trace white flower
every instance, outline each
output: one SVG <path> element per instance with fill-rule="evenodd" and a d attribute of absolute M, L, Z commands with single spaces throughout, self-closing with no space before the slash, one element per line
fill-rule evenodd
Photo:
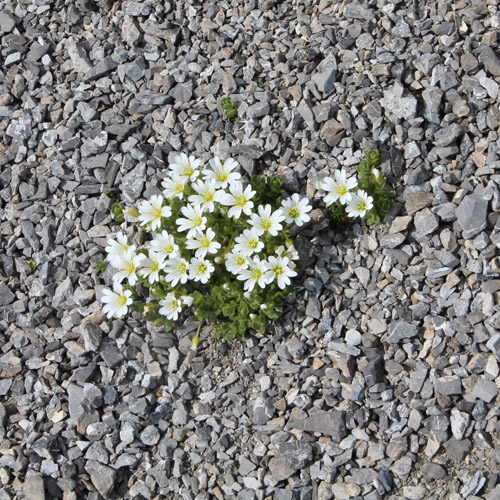
<path fill-rule="evenodd" d="M 173 174 L 185 180 L 190 180 L 192 181 L 196 179 L 200 173 L 198 169 L 201 163 L 200 161 L 193 156 L 188 156 L 184 153 L 180 153 L 182 154 L 176 156 L 173 163 L 169 165 L 170 169 L 171 169 Z"/>
<path fill-rule="evenodd" d="M 223 205 L 231 207 L 228 212 L 228 217 L 235 217 L 236 219 L 240 218 L 242 210 L 247 216 L 250 216 L 254 203 L 250 199 L 255 195 L 255 191 L 252 190 L 249 184 L 243 191 L 243 186 L 240 182 L 236 182 L 229 185 L 229 190 L 231 194 L 226 193 L 225 192 L 221 202 Z"/>
<path fill-rule="evenodd" d="M 294 262 L 292 261 L 299 259 L 299 255 L 297 251 L 293 245 L 290 245 L 287 249 L 283 246 L 279 246 L 275 253 L 278 257 L 285 258 L 285 257 L 289 259 L 289 261 L 288 266 L 292 268 L 293 270 L 296 267 Z"/>
<path fill-rule="evenodd" d="M 116 233 L 116 240 L 113 239 L 114 234 L 110 237 L 108 237 L 108 246 L 104 249 L 108 253 L 107 260 L 112 263 L 123 256 L 128 252 L 134 252 L 136 248 L 134 245 L 129 245 L 127 239 L 125 235 L 121 233 Z"/>
<path fill-rule="evenodd" d="M 211 168 L 202 171 L 206 179 L 214 179 L 216 187 L 225 189 L 229 183 L 230 184 L 240 179 L 241 175 L 233 171 L 239 164 L 233 159 L 229 158 L 222 162 L 217 156 L 213 159 L 209 161 Z"/>
<path fill-rule="evenodd" d="M 373 209 L 373 198 L 366 193 L 366 192 L 362 190 L 358 190 L 356 194 L 353 194 L 346 208 L 346 212 L 349 217 L 364 217 L 367 211 Z"/>
<path fill-rule="evenodd" d="M 244 291 L 251 292 L 254 288 L 257 283 L 261 288 L 265 288 L 269 278 L 266 273 L 267 269 L 266 266 L 265 261 L 261 261 L 257 255 L 255 258 L 248 260 L 249 267 L 247 269 L 243 269 L 237 277 L 237 279 L 241 281 L 245 281 L 244 286 Z"/>
<path fill-rule="evenodd" d="M 199 204 L 203 209 L 213 213 L 215 207 L 214 202 L 221 203 L 225 193 L 221 190 L 217 190 L 215 180 L 209 179 L 205 181 L 199 180 L 192 184 L 192 188 L 196 191 L 197 194 L 189 196 L 188 201 L 194 204 Z"/>
<path fill-rule="evenodd" d="M 159 301 L 160 306 L 163 306 L 159 309 L 159 313 L 163 315 L 170 320 L 176 321 L 182 309 L 182 303 L 180 299 L 176 299 L 174 292 L 170 292 L 165 298 Z"/>
<path fill-rule="evenodd" d="M 195 281 L 199 281 L 203 284 L 207 283 L 208 279 L 209 279 L 211 274 L 215 269 L 213 265 L 209 260 L 199 259 L 195 257 L 191 261 L 188 265 L 189 274 L 189 278 Z"/>
<path fill-rule="evenodd" d="M 176 257 L 170 259 L 166 262 L 164 270 L 166 274 L 165 276 L 165 280 L 170 283 L 172 287 L 175 287 L 179 281 L 183 284 L 187 283 L 188 277 L 188 264 L 186 260 L 180 257 Z"/>
<path fill-rule="evenodd" d="M 312 209 L 307 198 L 300 199 L 299 195 L 295 193 L 289 199 L 283 200 L 282 205 L 282 209 L 287 223 L 295 223 L 298 227 L 310 220 L 310 216 L 308 214 Z"/>
<path fill-rule="evenodd" d="M 259 253 L 264 247 L 264 243 L 259 240 L 259 236 L 257 232 L 253 229 L 249 230 L 244 230 L 242 234 L 235 238 L 235 244 L 232 252 L 238 252 L 245 256 L 249 256 L 254 252 Z"/>
<path fill-rule="evenodd" d="M 186 182 L 186 178 L 184 178 L 174 174 L 171 178 L 163 180 L 161 184 L 164 189 L 163 193 L 167 199 L 171 199 L 176 198 L 182 199 L 183 197 Z"/>
<path fill-rule="evenodd" d="M 260 205 L 258 208 L 258 214 L 253 213 L 249 221 L 258 235 L 262 235 L 267 231 L 272 236 L 277 236 L 278 232 L 282 229 L 282 225 L 280 224 L 285 218 L 281 209 L 279 209 L 271 213 L 272 207 L 269 204 L 264 206 Z"/>
<path fill-rule="evenodd" d="M 181 299 L 184 305 L 187 305 L 189 307 L 191 306 L 193 302 L 193 298 L 189 296 L 181 296 Z"/>
<path fill-rule="evenodd" d="M 323 198 L 327 207 L 338 200 L 343 205 L 350 201 L 352 194 L 349 192 L 357 186 L 357 181 L 354 177 L 346 178 L 346 173 L 344 169 L 334 172 L 335 180 L 327 177 L 322 182 L 320 186 L 322 190 L 326 191 L 328 194 Z"/>
<path fill-rule="evenodd" d="M 130 251 L 126 253 L 110 263 L 119 271 L 113 276 L 113 280 L 118 283 L 120 283 L 126 278 L 131 286 L 134 286 L 138 279 L 136 273 L 141 263 L 141 256 L 137 255 Z"/>
<path fill-rule="evenodd" d="M 113 291 L 104 288 L 101 300 L 104 304 L 103 311 L 107 316 L 108 319 L 114 316 L 119 318 L 125 315 L 128 310 L 128 306 L 132 304 L 133 301 L 131 297 L 132 293 L 129 289 L 124 291 L 122 285 L 118 283 L 113 283 Z"/>
<path fill-rule="evenodd" d="M 167 231 L 163 230 L 160 234 L 156 234 L 154 238 L 151 242 L 151 250 L 157 254 L 162 256 L 171 258 L 178 256 L 179 248 L 175 241 L 174 237 L 171 235 L 169 235 Z"/>
<path fill-rule="evenodd" d="M 151 251 L 149 254 L 149 258 L 142 254 L 141 267 L 139 270 L 139 274 L 145 278 L 147 277 L 150 284 L 159 281 L 159 272 L 165 267 L 164 256 Z"/>
<path fill-rule="evenodd" d="M 151 223 L 151 228 L 153 231 L 161 226 L 161 219 L 163 218 L 170 217 L 172 212 L 169 206 L 162 206 L 164 200 L 162 196 L 158 195 L 153 195 L 149 201 L 145 200 L 141 202 L 138 208 L 139 212 L 138 220 L 144 225 Z"/>
<path fill-rule="evenodd" d="M 206 253 L 215 254 L 222 245 L 214 240 L 215 236 L 215 232 L 209 227 L 205 233 L 199 233 L 195 235 L 193 239 L 186 239 L 186 248 L 191 250 L 196 249 L 195 257 L 200 258 L 206 257 Z"/>
<path fill-rule="evenodd" d="M 133 207 L 128 207 L 123 210 L 123 212 L 124 218 L 126 222 L 137 222 L 137 218 L 139 215 L 137 208 Z"/>
<path fill-rule="evenodd" d="M 279 288 L 283 290 L 286 286 L 291 284 L 290 278 L 295 276 L 298 274 L 289 266 L 289 259 L 286 257 L 278 257 L 270 256 L 266 264 L 267 271 L 266 272 L 267 278 L 269 283 L 276 280 Z"/>
<path fill-rule="evenodd" d="M 238 274 L 242 270 L 248 268 L 248 262 L 245 256 L 240 252 L 232 250 L 233 252 L 226 254 L 226 269 L 233 274 Z"/>
<path fill-rule="evenodd" d="M 182 232 L 188 230 L 187 238 L 191 238 L 198 232 L 203 231 L 206 227 L 207 218 L 203 216 L 203 212 L 202 208 L 198 205 L 187 205 L 181 208 L 181 212 L 186 218 L 177 219 L 178 231 Z"/>

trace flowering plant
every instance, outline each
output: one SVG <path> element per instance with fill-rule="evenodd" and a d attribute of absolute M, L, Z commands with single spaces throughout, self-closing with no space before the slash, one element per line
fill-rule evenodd
<path fill-rule="evenodd" d="M 173 329 L 183 310 L 190 309 L 198 322 L 208 321 L 214 324 L 216 337 L 227 339 L 241 338 L 249 330 L 264 333 L 267 320 L 277 318 L 285 297 L 291 290 L 291 278 L 297 275 L 296 264 L 298 255 L 292 243 L 288 229 L 291 224 L 301 225 L 308 221 L 311 208 L 307 199 L 296 194 L 282 200 L 282 182 L 278 179 L 253 179 L 249 185 L 243 184 L 236 160 L 213 158 L 205 167 L 195 157 L 180 153 L 169 167 L 168 177 L 162 182 L 163 192 L 139 203 L 138 207 L 125 210 L 114 204 L 112 211 L 119 222 L 127 217 L 137 223 L 150 236 L 141 248 L 131 245 L 125 233 L 118 233 L 108 238 L 107 259 L 116 271 L 113 278 L 113 290 L 104 289 L 102 300 L 107 317 L 126 315 L 128 308 L 143 313 L 146 320 L 162 324 L 168 329 Z M 199 327 L 192 345 L 197 346 L 199 339 Z"/>
<path fill-rule="evenodd" d="M 334 178 L 327 177 L 322 180 L 318 187 L 325 193 L 324 200 L 327 207 L 331 206 L 330 218 L 335 228 L 340 230 L 350 225 L 350 221 L 355 217 L 365 217 L 368 225 L 383 221 L 387 212 L 394 206 L 395 191 L 386 189 L 386 180 L 379 168 L 382 162 L 382 154 L 377 150 L 364 151 L 365 157 L 358 167 L 359 181 L 354 176 L 347 178 L 346 170 L 334 171 Z"/>

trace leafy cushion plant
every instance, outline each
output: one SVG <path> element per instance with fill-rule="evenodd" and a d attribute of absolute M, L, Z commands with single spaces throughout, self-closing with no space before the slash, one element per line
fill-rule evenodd
<path fill-rule="evenodd" d="M 309 220 L 310 201 L 295 194 L 283 200 L 282 181 L 277 178 L 266 179 L 254 178 L 244 187 L 236 160 L 213 158 L 204 169 L 199 159 L 181 153 L 169 167 L 168 177 L 162 182 L 163 192 L 124 211 L 120 205 L 113 205 L 112 212 L 119 223 L 126 218 L 137 223 L 148 236 L 144 245 L 139 248 L 130 244 L 124 232 L 110 236 L 106 249 L 107 259 L 114 268 L 113 290 L 105 289 L 102 296 L 103 310 L 110 317 L 122 317 L 131 309 L 143 313 L 145 319 L 162 325 L 167 329 L 175 328 L 179 315 L 190 310 L 196 319 L 213 323 L 216 336 L 229 340 L 243 337 L 248 330 L 264 333 L 267 320 L 278 318 L 285 298 L 292 290 L 291 278 L 295 277 L 298 256 L 290 237 L 289 228 L 292 224 L 301 225 Z M 192 345 L 199 342 L 199 328 Z"/>

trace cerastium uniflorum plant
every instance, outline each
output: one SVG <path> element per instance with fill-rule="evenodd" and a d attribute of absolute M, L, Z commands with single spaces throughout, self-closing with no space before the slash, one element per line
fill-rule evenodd
<path fill-rule="evenodd" d="M 394 205 L 395 191 L 386 189 L 386 179 L 379 168 L 382 162 L 382 154 L 377 150 L 364 151 L 365 157 L 357 168 L 359 180 L 353 176 L 349 177 L 344 169 L 334 171 L 334 178 L 327 177 L 322 180 L 318 187 L 326 193 L 324 200 L 327 207 L 331 206 L 330 213 L 330 219 L 334 228 L 340 231 L 349 226 L 354 217 L 360 217 L 365 218 L 368 225 L 383 221 L 387 213 Z"/>
<path fill-rule="evenodd" d="M 107 318 L 124 316 L 130 309 L 143 313 L 145 319 L 173 329 L 181 315 L 191 313 L 200 323 L 193 341 L 194 348 L 198 345 L 200 328 L 204 321 L 214 324 L 215 336 L 229 340 L 243 337 L 248 330 L 264 333 L 267 320 L 278 318 L 285 298 L 292 290 L 291 279 L 296 276 L 297 253 L 292 243 L 288 229 L 292 223 L 300 226 L 309 220 L 309 200 L 296 194 L 282 199 L 282 182 L 279 178 L 265 179 L 253 178 L 250 184 L 244 185 L 235 160 L 214 158 L 204 167 L 196 157 L 179 154 L 169 166 L 168 177 L 162 182 L 163 192 L 139 203 L 136 208 L 124 210 L 118 204 L 112 207 L 116 220 L 133 219 L 147 235 L 145 244 L 139 248 L 131 244 L 124 233 L 113 234 L 108 240 L 107 259 L 114 269 L 113 290 L 104 289 L 102 300 Z"/>

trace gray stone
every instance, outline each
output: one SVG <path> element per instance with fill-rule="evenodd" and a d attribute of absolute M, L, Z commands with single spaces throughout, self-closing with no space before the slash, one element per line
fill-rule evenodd
<path fill-rule="evenodd" d="M 23 492 L 25 500 L 45 500 L 45 494 L 44 481 L 40 473 L 34 471 L 30 469 L 26 474 L 23 486 Z"/>
<path fill-rule="evenodd" d="M 373 15 L 374 11 L 367 6 L 360 4 L 356 2 L 351 2 L 345 6 L 344 15 L 349 18 L 359 19 L 364 20 L 371 19 Z"/>
<path fill-rule="evenodd" d="M 476 197 L 475 195 L 466 195 L 456 210 L 457 220 L 463 232 L 464 237 L 468 239 L 474 238 L 477 235 L 486 227 L 487 219 L 487 215 L 488 201 L 484 199 Z"/>
<path fill-rule="evenodd" d="M 455 439 L 459 441 L 464 437 L 466 431 L 470 421 L 470 415 L 464 412 L 460 412 L 458 409 L 454 408 L 451 410 L 450 423 L 452 432 Z"/>
<path fill-rule="evenodd" d="M 494 51 L 490 46 L 482 46 L 479 57 L 480 61 L 483 65 L 486 70 L 492 75 L 497 77 L 500 76 L 500 60 Z"/>
<path fill-rule="evenodd" d="M 392 249 L 397 247 L 403 243 L 406 239 L 406 233 L 395 233 L 393 234 L 385 234 L 381 237 L 380 242 L 380 248 L 388 248 Z"/>
<path fill-rule="evenodd" d="M 5 34 L 6 33 L 10 33 L 14 28 L 16 23 L 14 18 L 7 12 L 5 10 L 1 10 L 3 11 L 0 11 L 0 32 Z"/>
<path fill-rule="evenodd" d="M 293 441 L 291 442 L 281 443 L 276 447 L 275 456 L 269 461 L 269 468 L 274 478 L 279 481 L 286 479 L 310 463 L 313 456 L 312 444 L 304 441 Z"/>
<path fill-rule="evenodd" d="M 337 73 L 337 64 L 336 60 L 333 55 L 330 55 L 318 65 L 317 72 L 311 77 L 311 81 L 315 84 L 318 91 L 322 93 L 324 98 L 332 93 L 335 88 L 335 85 Z"/>
<path fill-rule="evenodd" d="M 140 440 L 147 446 L 152 446 L 158 443 L 160 439 L 160 433 L 157 427 L 152 425 L 149 425 L 143 430 L 139 436 Z"/>
<path fill-rule="evenodd" d="M 130 203 L 134 203 L 141 196 L 145 181 L 146 168 L 146 164 L 141 162 L 137 164 L 137 166 L 122 178 L 122 192 L 124 197 L 126 201 Z"/>
<path fill-rule="evenodd" d="M 321 304 L 317 296 L 311 296 L 308 300 L 306 307 L 306 316 L 317 319 L 321 319 Z"/>
<path fill-rule="evenodd" d="M 271 398 L 262 398 L 258 397 L 253 405 L 252 414 L 252 421 L 254 425 L 263 425 L 267 423 L 273 416 L 275 412 L 275 408 Z"/>
<path fill-rule="evenodd" d="M 417 112 L 417 101 L 415 97 L 410 94 L 403 98 L 398 89 L 394 88 L 390 90 L 384 91 L 384 96 L 380 101 L 381 106 L 391 115 L 392 115 L 398 119 L 409 120 L 415 117 Z"/>
<path fill-rule="evenodd" d="M 430 87 L 425 89 L 422 93 L 422 97 L 424 101 L 425 107 L 423 115 L 429 122 L 433 123 L 440 124 L 440 118 L 439 113 L 442 99 L 444 92 L 438 88 L 434 87 Z"/>
<path fill-rule="evenodd" d="M 91 481 L 100 494 L 106 499 L 112 499 L 115 486 L 116 474 L 115 470 L 97 461 L 92 460 L 85 463 L 85 469 L 90 475 Z"/>
<path fill-rule="evenodd" d="M 122 39 L 131 47 L 137 46 L 141 38 L 141 33 L 132 17 L 125 15 L 123 20 L 122 27 Z"/>
<path fill-rule="evenodd" d="M 345 412 L 332 410 L 330 411 L 321 411 L 316 413 L 311 416 L 301 420 L 289 422 L 286 427 L 289 429 L 296 429 L 311 432 L 315 432 L 331 436 L 335 442 L 339 442 L 344 438 L 347 433 L 345 423 Z"/>
<path fill-rule="evenodd" d="M 444 376 L 439 378 L 434 381 L 434 387 L 435 391 L 445 395 L 454 395 L 462 393 L 462 386 L 460 377 L 453 375 L 451 376 Z"/>
<path fill-rule="evenodd" d="M 426 208 L 416 213 L 414 222 L 415 226 L 418 236 L 426 236 L 433 233 L 439 226 L 439 222 L 436 216 L 427 208 Z"/>
<path fill-rule="evenodd" d="M 175 101 L 182 103 L 189 102 L 193 94 L 193 80 L 188 81 L 183 83 L 178 84 L 169 91 L 169 95 L 173 97 Z"/>
<path fill-rule="evenodd" d="M 247 108 L 246 112 L 246 116 L 250 119 L 260 118 L 268 115 L 270 110 L 269 104 L 266 102 L 257 102 Z"/>
<path fill-rule="evenodd" d="M 105 337 L 101 342 L 99 349 L 99 352 L 104 361 L 109 368 L 112 369 L 116 367 L 123 362 L 123 356 L 120 352 L 115 342 L 107 337 Z"/>
<path fill-rule="evenodd" d="M 162 106 L 172 102 L 172 97 L 168 95 L 157 92 L 147 90 L 145 91 L 138 92 L 135 96 L 136 101 L 142 104 L 150 106 Z"/>
<path fill-rule="evenodd" d="M 88 73 L 92 69 L 92 65 L 84 49 L 81 44 L 77 43 L 73 38 L 69 38 L 66 46 L 68 54 L 70 57 L 73 64 L 74 70 L 79 73 Z"/>
<path fill-rule="evenodd" d="M 457 124 L 452 124 L 437 131 L 434 135 L 434 144 L 441 147 L 447 146 L 456 141 L 460 137 L 462 136 L 464 132 L 462 127 Z"/>
<path fill-rule="evenodd" d="M 5 306 L 11 303 L 15 300 L 16 296 L 15 295 L 10 289 L 8 285 L 4 282 L 0 284 L 0 306 Z"/>
<path fill-rule="evenodd" d="M 414 59 L 413 64 L 424 76 L 429 76 L 433 68 L 437 65 L 440 60 L 440 57 L 437 53 L 424 53 Z"/>
<path fill-rule="evenodd" d="M 116 61 L 115 61 L 110 57 L 106 57 L 99 62 L 93 67 L 85 74 L 85 80 L 90 81 L 98 79 L 110 73 L 116 69 L 117 65 Z"/>
<path fill-rule="evenodd" d="M 498 388 L 494 382 L 483 378 L 479 378 L 473 389 L 472 394 L 476 397 L 488 403 L 495 399 L 498 393 Z"/>
<path fill-rule="evenodd" d="M 138 58 L 134 60 L 134 61 L 120 65 L 118 68 L 118 74 L 123 82 L 127 77 L 133 82 L 137 82 L 143 78 L 146 72 L 146 64 L 143 58 Z"/>
<path fill-rule="evenodd" d="M 393 321 L 389 326 L 389 331 L 383 340 L 391 344 L 398 344 L 401 340 L 414 337 L 417 335 L 419 330 L 417 326 L 407 322 L 403 321 Z"/>
<path fill-rule="evenodd" d="M 443 467 L 436 463 L 432 462 L 427 462 L 422 466 L 421 471 L 424 475 L 433 480 L 438 479 L 443 479 L 446 475 L 446 471 Z"/>
<path fill-rule="evenodd" d="M 470 440 L 466 439 L 458 440 L 453 438 L 448 441 L 444 443 L 444 447 L 448 455 L 453 458 L 457 460 L 463 460 L 470 450 L 472 444 Z M 453 424 L 452 427 L 453 430 Z"/>

